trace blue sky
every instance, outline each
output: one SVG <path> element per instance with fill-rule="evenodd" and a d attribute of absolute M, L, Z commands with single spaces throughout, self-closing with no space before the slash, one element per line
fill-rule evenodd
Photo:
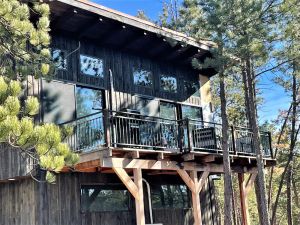
<path fill-rule="evenodd" d="M 264 99 L 264 104 L 259 110 L 260 122 L 267 120 L 275 119 L 277 117 L 279 109 L 287 109 L 289 106 L 289 96 L 285 93 L 283 89 L 274 84 L 272 81 L 274 74 L 270 73 L 265 73 L 267 74 L 262 75 L 261 80 L 259 86 L 262 90 L 262 95 Z M 162 8 L 163 0 L 91 0 L 94 2 L 119 11 L 135 16 L 138 10 L 143 10 L 146 14 L 149 17 L 153 20 L 157 19 Z"/>

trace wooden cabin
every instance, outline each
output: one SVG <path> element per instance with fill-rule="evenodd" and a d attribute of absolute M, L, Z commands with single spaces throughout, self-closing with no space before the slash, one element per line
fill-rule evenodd
<path fill-rule="evenodd" d="M 39 96 L 42 105 L 38 121 L 43 122 L 53 122 L 63 126 L 70 125 L 74 127 L 74 132 L 66 141 L 74 151 L 80 153 L 80 161 L 74 170 L 66 170 L 59 174 L 55 185 L 35 182 L 30 175 L 32 166 L 28 160 L 15 151 L 11 151 L 3 144 L 0 156 L 0 225 L 143 225 L 147 224 L 176 225 L 216 225 L 213 177 L 223 173 L 221 140 L 222 125 L 212 121 L 212 109 L 210 91 L 210 77 L 217 73 L 212 69 L 198 71 L 191 66 L 191 59 L 196 58 L 203 61 L 207 57 L 211 57 L 211 49 L 215 47 L 214 43 L 205 40 L 198 42 L 182 34 L 151 23 L 84 0 L 58 0 L 49 1 L 51 13 L 52 56 L 56 66 L 56 74 L 51 82 L 41 79 L 28 81 L 29 86 L 28 93 Z M 244 225 L 248 224 L 247 195 L 257 175 L 255 152 L 253 146 L 251 129 L 231 126 L 229 131 L 230 137 L 229 143 L 233 171 L 239 174 Z M 273 165 L 270 133 L 262 132 L 262 144 L 265 154 L 265 166 Z M 246 173 L 250 174 L 249 180 L 243 181 Z"/>

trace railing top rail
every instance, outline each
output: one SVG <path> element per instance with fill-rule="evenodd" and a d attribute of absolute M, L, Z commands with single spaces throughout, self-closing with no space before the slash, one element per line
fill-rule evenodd
<path fill-rule="evenodd" d="M 137 116 L 140 118 L 129 118 L 131 119 L 143 121 L 148 122 L 154 122 L 155 120 L 159 120 L 173 122 L 171 123 L 177 122 L 177 123 L 186 121 L 186 120 L 197 123 L 210 124 L 216 126 L 222 126 L 222 124 L 220 123 L 212 122 L 196 119 L 189 119 L 191 118 L 185 119 L 175 119 L 177 120 L 153 116 L 149 116 L 132 112 L 120 111 L 111 110 L 107 109 L 99 109 L 99 111 L 85 116 L 68 121 L 58 124 L 61 126 L 73 123 L 74 122 L 100 114 L 104 112 L 105 111 L 109 113 L 114 117 L 127 119 L 128 117 L 124 116 L 126 115 Z M 232 127 L 236 130 L 247 130 L 247 131 L 252 133 L 251 128 L 240 126 L 229 126 Z M 266 131 L 259 131 L 264 134 L 268 134 L 270 132 Z"/>
<path fill-rule="evenodd" d="M 102 113 L 103 110 L 101 110 L 103 109 L 99 110 L 99 112 L 91 113 L 93 114 L 89 114 L 85 116 L 84 116 L 71 120 L 58 124 L 60 126 L 66 125 L 80 120 L 94 116 L 99 114 Z"/>

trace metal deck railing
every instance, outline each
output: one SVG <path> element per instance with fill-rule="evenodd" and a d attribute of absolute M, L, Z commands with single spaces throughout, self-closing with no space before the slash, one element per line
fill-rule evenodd
<path fill-rule="evenodd" d="M 65 139 L 73 151 L 84 152 L 94 150 L 100 147 L 107 147 L 126 148 L 150 150 L 166 150 L 180 153 L 185 152 L 198 151 L 221 154 L 222 152 L 222 124 L 190 119 L 174 120 L 150 116 L 146 116 L 130 112 L 102 110 L 101 112 L 96 113 L 62 124 L 64 126 L 68 125 L 73 127 L 73 134 Z M 229 140 L 228 140 L 230 155 L 246 155 L 255 156 L 255 151 L 253 141 L 253 132 L 248 128 L 230 126 L 228 132 Z M 261 132 L 261 144 L 265 157 L 272 157 L 271 136 L 269 132 Z"/>

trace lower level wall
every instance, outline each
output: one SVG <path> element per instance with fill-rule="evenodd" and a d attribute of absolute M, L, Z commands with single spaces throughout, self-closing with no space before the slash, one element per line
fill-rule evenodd
<path fill-rule="evenodd" d="M 116 212 L 95 212 L 85 213 L 81 212 L 80 199 L 80 184 L 105 184 L 120 183 L 120 180 L 114 174 L 88 173 L 70 173 L 68 174 L 61 174 L 57 176 L 57 184 L 52 184 L 38 183 L 30 178 L 23 180 L 15 181 L 8 183 L 0 183 L 0 224 L 3 225 L 135 225 L 135 210 Z M 154 223 L 161 223 L 164 225 L 193 225 L 193 216 L 192 209 L 188 208 L 186 209 L 154 209 L 153 212 Z M 209 186 L 208 182 L 201 194 L 201 203 L 203 219 L 203 225 L 212 225 L 216 224 L 214 220 L 212 195 Z M 180 178 L 174 175 L 167 176 L 154 176 L 145 177 L 149 182 L 176 183 L 181 182 Z M 149 216 L 149 211 L 146 206 L 145 214 L 146 216 L 146 223 L 150 223 Z M 148 205 L 147 200 L 148 196 L 145 196 L 145 205 Z"/>

